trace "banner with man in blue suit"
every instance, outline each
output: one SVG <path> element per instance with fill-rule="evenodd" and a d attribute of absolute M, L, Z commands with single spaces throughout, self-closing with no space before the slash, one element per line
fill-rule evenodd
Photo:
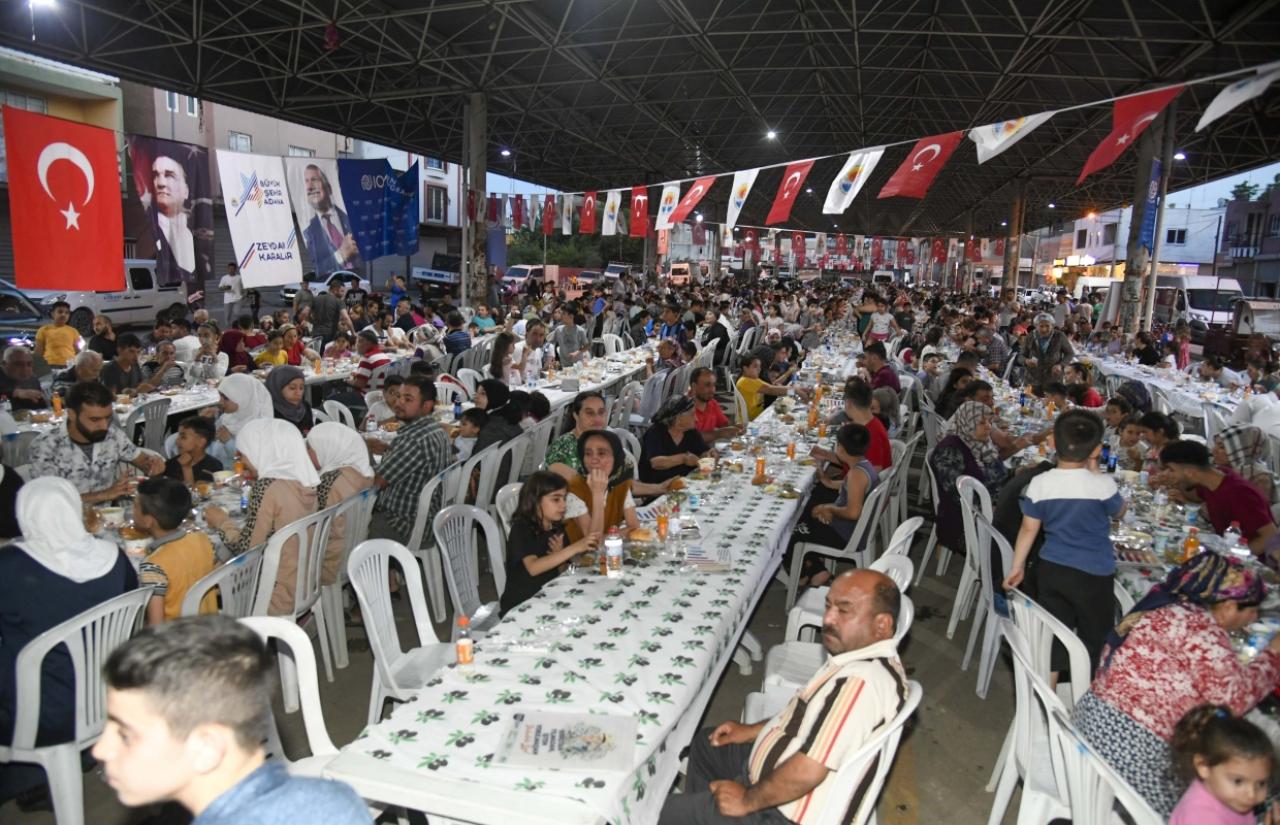
<path fill-rule="evenodd" d="M 358 267 L 362 261 L 342 194 L 338 186 L 337 162 L 333 159 L 297 157 L 285 157 L 286 176 L 291 203 L 297 218 L 306 252 L 304 268 L 313 269 L 319 276 L 326 276 L 337 270 L 349 270 Z"/>

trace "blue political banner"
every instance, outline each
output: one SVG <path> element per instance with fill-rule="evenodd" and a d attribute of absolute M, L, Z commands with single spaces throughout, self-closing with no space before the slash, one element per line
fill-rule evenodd
<path fill-rule="evenodd" d="M 1156 220 L 1159 204 L 1159 189 L 1162 165 L 1159 158 L 1153 158 L 1150 177 L 1146 195 L 1142 224 L 1140 228 L 1139 239 L 1140 244 L 1150 252 L 1153 250 Z"/>
<path fill-rule="evenodd" d="M 385 188 L 384 203 L 384 245 L 388 250 L 386 254 L 409 256 L 415 254 L 419 248 L 418 228 L 419 224 L 419 164 L 415 163 L 409 170 L 398 176 L 389 177 Z"/>
<path fill-rule="evenodd" d="M 342 197 L 345 201 L 352 234 L 362 257 L 367 261 L 393 253 L 386 245 L 385 220 L 385 193 L 388 180 L 396 176 L 386 159 L 359 160 L 355 159 L 338 159 L 338 172 Z"/>
<path fill-rule="evenodd" d="M 489 266 L 504 270 L 507 265 L 507 242 L 505 230 L 499 225 L 488 229 L 486 236 L 486 262 Z"/>

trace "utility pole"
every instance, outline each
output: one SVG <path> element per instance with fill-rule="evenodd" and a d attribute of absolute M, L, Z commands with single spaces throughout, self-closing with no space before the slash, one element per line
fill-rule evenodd
<path fill-rule="evenodd" d="M 1022 178 L 1018 183 L 1007 229 L 1002 278 L 1002 290 L 1017 288 L 1019 280 L 1019 272 L 1021 237 L 1023 230 L 1023 217 L 1025 206 L 1027 182 Z"/>

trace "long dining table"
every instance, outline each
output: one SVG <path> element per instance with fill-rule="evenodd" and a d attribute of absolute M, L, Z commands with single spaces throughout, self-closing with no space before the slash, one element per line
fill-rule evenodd
<path fill-rule="evenodd" d="M 649 560 L 629 560 L 617 578 L 589 570 L 561 574 L 530 600 L 508 613 L 490 634 L 476 643 L 474 668 L 465 673 L 452 664 L 431 675 L 414 698 L 395 707 L 388 718 L 368 727 L 327 766 L 325 775 L 350 784 L 367 800 L 475 823 L 654 823 L 678 770 L 681 750 L 689 743 L 763 592 L 776 571 L 815 472 L 808 460 L 787 460 L 785 442 L 793 437 L 770 408 L 755 423 L 773 485 L 752 485 L 755 458 L 744 451 L 728 450 L 723 473 L 687 482 L 681 520 L 696 522 L 697 535 Z M 580 771 L 516 768 L 498 764 L 499 743 L 514 714 L 533 711 L 588 713 L 633 718 L 637 729 L 634 745 L 625 745 L 625 771 Z M 688 561 L 693 556 L 724 562 L 722 572 L 712 572 Z"/>

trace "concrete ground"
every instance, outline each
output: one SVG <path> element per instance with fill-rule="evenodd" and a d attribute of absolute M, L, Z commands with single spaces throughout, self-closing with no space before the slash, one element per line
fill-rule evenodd
<path fill-rule="evenodd" d="M 916 605 L 916 619 L 901 653 L 910 677 L 923 685 L 924 698 L 902 741 L 880 805 L 879 818 L 882 825 L 911 825 L 946 822 L 950 825 L 979 825 L 987 820 L 993 796 L 983 791 L 1013 713 L 1012 674 L 1006 660 L 998 663 L 987 700 L 976 697 L 974 667 L 963 673 L 959 668 L 970 624 L 964 621 L 953 640 L 944 635 L 961 567 L 958 558 L 943 577 L 934 576 L 937 558 L 923 581 L 909 591 Z M 351 631 L 351 664 L 336 672 L 333 684 L 321 680 L 322 699 L 331 739 L 340 744 L 353 740 L 365 723 L 372 662 L 359 631 Z M 93 770 L 84 775 L 86 822 L 90 825 L 118 825 L 186 821 L 171 811 L 131 811 L 119 805 L 111 791 Z M 703 724 L 738 718 L 746 695 L 760 686 L 762 666 L 745 677 L 731 664 L 711 703 Z M 765 594 L 749 627 L 767 648 L 781 641 L 785 627 L 784 588 L 775 581 Z M 0 807 L 0 824 L 55 825 L 51 812 L 23 814 L 12 801 Z M 305 747 L 299 713 L 283 717 L 286 750 L 297 755 Z M 405 641 L 414 638 L 406 600 L 395 603 Z M 913 558 L 920 559 L 928 525 L 918 535 Z M 1016 797 L 1003 822 L 1016 821 Z M 437 632 L 446 637 L 447 627 L 437 627 Z"/>

